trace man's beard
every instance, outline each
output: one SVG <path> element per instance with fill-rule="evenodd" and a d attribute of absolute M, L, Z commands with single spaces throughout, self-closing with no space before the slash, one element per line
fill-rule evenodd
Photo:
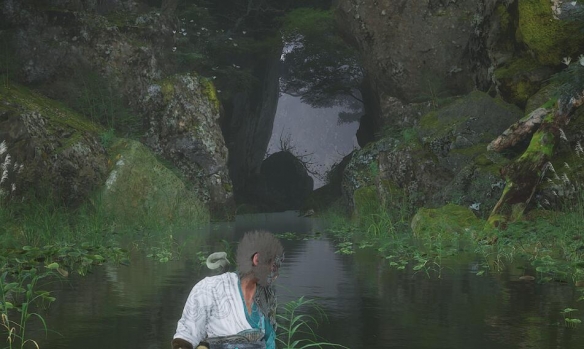
<path fill-rule="evenodd" d="M 259 280 L 257 282 L 260 286 L 264 287 L 268 287 L 271 286 L 272 282 L 278 277 L 269 269 L 271 268 L 265 266 L 261 267 L 255 267 L 254 270 L 255 277 Z"/>

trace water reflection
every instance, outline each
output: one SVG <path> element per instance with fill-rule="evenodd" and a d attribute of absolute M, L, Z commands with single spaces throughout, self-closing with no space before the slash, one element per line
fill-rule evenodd
<path fill-rule="evenodd" d="M 474 256 L 446 265 L 440 278 L 391 269 L 370 250 L 360 250 L 355 256 L 343 256 L 335 253 L 334 243 L 325 238 L 284 241 L 286 256 L 278 283 L 279 300 L 283 302 L 303 296 L 317 300 L 324 308 L 330 320 L 318 327 L 318 335 L 353 348 L 581 348 L 584 341 L 584 327 L 566 328 L 560 312 L 567 307 L 578 308 L 578 294 L 574 288 L 563 284 L 542 284 L 519 281 L 513 271 L 477 277 L 472 269 Z M 45 315 L 51 329 L 62 334 L 50 333 L 48 339 L 41 341 L 41 348 L 168 348 L 187 296 L 194 283 L 206 275 L 194 252 L 203 245 L 215 250 L 223 246 L 220 240 L 237 241 L 246 230 L 267 229 L 277 233 L 294 232 L 311 236 L 321 229 L 318 220 L 298 217 L 292 212 L 239 217 L 235 222 L 215 224 L 195 232 L 186 232 L 176 237 L 184 246 L 181 260 L 160 264 L 136 252 L 131 266 L 106 266 L 96 269 L 86 277 L 71 276 L 68 281 L 53 285 L 57 300 Z"/>

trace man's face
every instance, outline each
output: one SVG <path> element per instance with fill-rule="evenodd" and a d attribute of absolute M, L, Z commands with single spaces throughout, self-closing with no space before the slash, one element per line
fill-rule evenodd
<path fill-rule="evenodd" d="M 279 269 L 284 258 L 283 254 L 282 256 L 278 256 L 269 260 L 269 262 L 264 266 L 259 274 L 264 274 L 262 275 L 257 275 L 259 280 L 258 283 L 262 286 L 269 286 L 276 280 L 279 275 Z M 266 276 L 264 279 L 264 275 Z"/>

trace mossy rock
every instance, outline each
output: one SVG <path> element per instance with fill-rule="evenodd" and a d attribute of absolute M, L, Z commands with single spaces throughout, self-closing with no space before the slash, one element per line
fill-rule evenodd
<path fill-rule="evenodd" d="M 422 117 L 419 126 L 419 133 L 422 138 L 425 147 L 436 156 L 438 160 L 444 167 L 456 172 L 475 158 L 487 153 L 486 145 L 499 135 L 508 127 L 520 118 L 523 114 L 519 108 L 498 98 L 493 98 L 483 92 L 475 91 L 460 98 L 449 106 L 427 114 Z M 484 157 L 481 161 L 485 161 Z"/>
<path fill-rule="evenodd" d="M 529 55 L 521 57 L 517 57 L 511 60 L 506 64 L 496 69 L 494 75 L 499 84 L 498 88 L 504 99 L 523 108 L 526 104 L 528 99 L 539 90 L 544 82 L 553 74 L 553 70 L 545 66 L 536 59 Z"/>
<path fill-rule="evenodd" d="M 435 237 L 439 235 L 446 236 L 450 236 L 464 234 L 469 234 L 473 232 L 478 231 L 484 226 L 484 222 L 475 216 L 475 215 L 469 208 L 453 204 L 448 204 L 439 208 L 432 209 L 428 208 L 420 208 L 411 221 L 411 227 L 414 235 L 420 237 Z"/>
<path fill-rule="evenodd" d="M 580 51 L 584 44 L 584 37 L 581 32 L 578 21 L 571 21 L 555 19 L 552 10 L 550 0 L 518 0 L 519 19 L 518 28 L 516 35 L 518 41 L 525 43 L 536 55 L 537 59 L 541 64 L 550 65 L 557 65 L 561 63 L 561 59 L 566 56 L 573 57 L 581 53 Z"/>
<path fill-rule="evenodd" d="M 50 99 L 23 86 L 11 83 L 3 83 L 0 87 L 0 142 L 5 141 L 13 163 L 23 164 L 23 169 L 14 178 L 14 182 L 18 189 L 25 189 L 32 193 L 40 191 L 50 193 L 67 205 L 74 206 L 82 203 L 94 189 L 102 183 L 107 173 L 107 161 L 104 149 L 98 138 L 103 129 L 60 103 Z"/>
<path fill-rule="evenodd" d="M 525 111 L 525 115 L 529 114 L 535 110 L 541 107 L 547 108 L 551 108 L 557 101 L 557 90 L 558 86 L 554 84 L 550 84 L 543 87 L 534 94 L 529 97 L 526 104 Z"/>
<path fill-rule="evenodd" d="M 175 223 L 181 225 L 195 224 L 208 221 L 208 212 L 204 205 L 175 173 L 164 165 L 143 145 L 139 142 L 120 138 L 110 149 L 113 167 L 102 191 L 101 198 L 105 208 L 108 212 L 118 219 L 129 221 L 143 220 L 149 222 L 148 226 L 152 226 Z"/>

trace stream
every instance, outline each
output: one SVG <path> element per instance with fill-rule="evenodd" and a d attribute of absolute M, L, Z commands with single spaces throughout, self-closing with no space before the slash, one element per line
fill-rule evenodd
<path fill-rule="evenodd" d="M 131 266 L 104 266 L 94 268 L 88 276 L 71 275 L 67 280 L 52 284 L 53 294 L 57 299 L 43 315 L 50 329 L 48 338 L 35 334 L 41 348 L 121 348 L 168 348 L 187 296 L 194 284 L 211 273 L 203 267 L 194 251 L 207 245 L 210 252 L 222 250 L 221 240 L 238 241 L 244 232 L 255 229 L 267 229 L 277 234 L 288 233 L 317 235 L 304 240 L 282 240 L 286 253 L 277 284 L 279 302 L 284 303 L 302 296 L 317 301 L 328 317 L 314 331 L 327 341 L 354 348 L 582 348 L 584 341 L 584 323 L 571 328 L 565 325 L 561 312 L 566 308 L 582 308 L 569 316 L 582 319 L 584 301 L 577 302 L 581 294 L 572 285 L 518 280 L 520 273 L 511 266 L 500 272 L 477 276 L 475 256 L 460 256 L 456 261 L 445 263 L 441 277 L 392 268 L 371 249 L 358 251 L 353 255 L 338 255 L 333 241 L 319 233 L 323 229 L 318 219 L 298 217 L 295 212 L 240 216 L 230 223 L 214 223 L 195 232 L 177 233 L 174 238 L 182 246 L 180 259 L 162 263 L 146 257 L 144 252 L 133 252 Z"/>

